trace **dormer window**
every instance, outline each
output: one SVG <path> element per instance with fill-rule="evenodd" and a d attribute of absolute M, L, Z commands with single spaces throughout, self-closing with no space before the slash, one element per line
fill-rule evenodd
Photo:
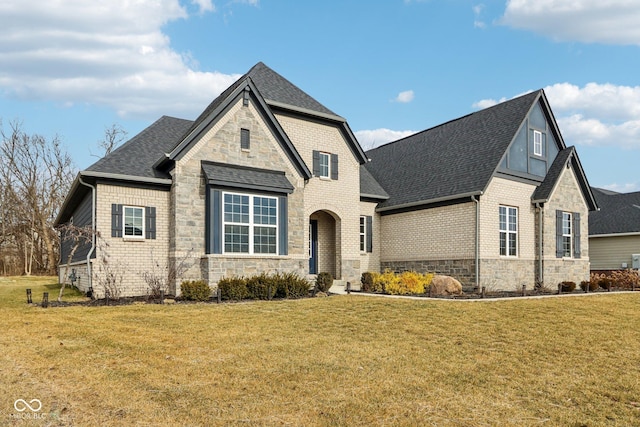
<path fill-rule="evenodd" d="M 543 154 L 543 136 L 542 132 L 535 130 L 533 132 L 533 147 L 534 155 L 538 156 L 542 156 Z"/>

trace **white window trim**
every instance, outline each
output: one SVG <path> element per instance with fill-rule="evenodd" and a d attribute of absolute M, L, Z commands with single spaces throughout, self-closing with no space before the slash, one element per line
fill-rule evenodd
<path fill-rule="evenodd" d="M 360 227 L 359 234 L 360 252 L 362 253 L 366 253 L 367 251 L 367 235 L 366 216 L 360 216 L 360 220 L 359 225 Z"/>
<path fill-rule="evenodd" d="M 323 179 L 331 179 L 331 153 L 323 152 L 319 152 L 319 158 L 318 162 L 319 172 L 319 177 Z M 321 159 L 326 156 L 327 162 L 327 174 L 325 175 L 322 174 L 322 163 Z"/>
<path fill-rule="evenodd" d="M 141 240 L 145 239 L 146 234 L 145 225 L 145 208 L 140 206 L 123 205 L 122 210 L 122 239 L 130 239 Z M 140 236 L 132 235 L 126 235 L 126 209 L 137 209 L 141 210 L 142 214 L 142 225 L 141 227 L 142 233 Z"/>
<path fill-rule="evenodd" d="M 543 143 L 542 132 L 537 130 L 533 130 L 533 137 L 534 135 L 533 142 L 533 147 L 534 155 L 538 156 L 542 156 L 543 150 Z"/>
<path fill-rule="evenodd" d="M 506 229 L 503 230 L 500 226 L 500 222 L 498 220 L 499 235 L 505 232 L 505 243 L 506 245 L 505 250 L 506 254 L 500 254 L 501 257 L 510 258 L 516 258 L 519 256 L 519 252 L 518 248 L 519 244 L 518 235 L 518 208 L 513 206 L 499 205 L 499 212 L 501 207 L 506 210 L 506 221 L 505 223 Z M 516 215 L 515 216 L 515 231 L 509 231 L 509 216 L 510 210 L 514 210 Z M 510 255 L 509 237 L 511 234 L 515 235 L 515 255 Z M 500 246 L 499 251 L 500 253 Z"/>
<path fill-rule="evenodd" d="M 228 192 L 222 192 L 222 216 L 221 220 L 222 224 L 222 238 L 221 245 L 222 253 L 236 256 L 251 255 L 263 256 L 267 257 L 278 256 L 279 252 L 279 207 L 278 198 L 276 197 L 260 194 L 250 193 Z M 229 222 L 225 221 L 224 199 L 227 194 L 232 195 L 247 196 L 249 199 L 249 223 Z M 226 251 L 225 231 L 225 225 L 230 225 L 249 226 L 249 236 L 248 240 L 249 252 L 230 252 Z M 254 215 L 253 211 L 254 205 L 254 197 L 274 199 L 276 202 L 275 206 L 276 210 L 276 225 L 262 224 L 256 224 L 254 221 Z M 276 243 L 275 252 L 271 253 L 256 253 L 254 249 L 254 231 L 255 227 L 267 227 L 275 229 Z"/>
<path fill-rule="evenodd" d="M 563 211 L 562 224 L 562 235 L 563 259 L 573 259 L 574 248 L 573 213 L 569 212 Z M 569 255 L 567 256 L 565 252 L 564 241 L 567 236 L 569 239 Z M 565 215 L 568 215 L 569 233 L 565 233 Z"/>

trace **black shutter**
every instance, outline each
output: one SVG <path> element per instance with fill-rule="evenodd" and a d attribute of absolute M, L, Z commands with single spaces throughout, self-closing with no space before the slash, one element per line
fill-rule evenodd
<path fill-rule="evenodd" d="M 288 203 L 287 196 L 278 196 L 279 211 L 278 222 L 278 232 L 279 255 L 288 255 Z"/>
<path fill-rule="evenodd" d="M 366 252 L 371 253 L 372 251 L 372 216 L 366 216 Z"/>
<path fill-rule="evenodd" d="M 562 258 L 564 254 L 563 241 L 563 227 L 562 229 L 563 212 L 560 210 L 556 210 L 556 258 Z"/>
<path fill-rule="evenodd" d="M 123 205 L 119 204 L 112 204 L 112 224 L 111 226 L 112 230 L 111 237 L 122 237 Z"/>
<path fill-rule="evenodd" d="M 333 180 L 337 180 L 338 178 L 338 155 L 336 154 L 331 154 L 331 179 Z"/>
<path fill-rule="evenodd" d="M 156 239 L 156 207 L 145 207 L 145 239 Z"/>
<path fill-rule="evenodd" d="M 212 221 L 209 222 L 210 230 L 209 234 L 211 241 L 212 253 L 217 254 L 222 254 L 222 239 L 223 241 L 222 232 L 222 192 L 219 190 L 211 190 L 212 195 L 210 204 Z"/>
<path fill-rule="evenodd" d="M 319 176 L 320 174 L 320 152 L 315 150 L 313 150 L 312 172 L 314 176 Z"/>
<path fill-rule="evenodd" d="M 574 243 L 574 258 L 581 258 L 581 252 L 580 237 L 581 239 L 580 230 L 580 213 L 573 213 L 573 221 Z"/>
<path fill-rule="evenodd" d="M 241 129 L 241 149 L 245 150 L 249 150 L 250 148 L 250 131 L 247 129 Z"/>

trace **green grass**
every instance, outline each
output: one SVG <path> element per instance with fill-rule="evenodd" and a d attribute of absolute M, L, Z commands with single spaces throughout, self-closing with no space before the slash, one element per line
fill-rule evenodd
<path fill-rule="evenodd" d="M 299 425 L 573 426 L 640 426 L 640 294 L 602 294 L 586 297 L 472 302 L 418 301 L 356 296 L 251 303 L 40 308 L 26 306 L 25 289 L 32 286 L 36 302 L 47 287 L 55 295 L 54 280 L 0 279 L 0 316 L 3 326 L 0 342 L 0 425 L 15 422 L 14 400 L 41 399 L 43 420 L 30 421 L 38 425 Z"/>

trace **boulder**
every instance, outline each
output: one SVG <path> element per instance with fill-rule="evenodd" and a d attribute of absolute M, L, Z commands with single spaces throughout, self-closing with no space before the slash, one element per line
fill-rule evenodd
<path fill-rule="evenodd" d="M 435 275 L 432 280 L 430 287 L 431 287 L 430 292 L 431 296 L 454 295 L 462 295 L 462 286 L 460 282 L 456 279 L 450 276 L 440 275 Z"/>

